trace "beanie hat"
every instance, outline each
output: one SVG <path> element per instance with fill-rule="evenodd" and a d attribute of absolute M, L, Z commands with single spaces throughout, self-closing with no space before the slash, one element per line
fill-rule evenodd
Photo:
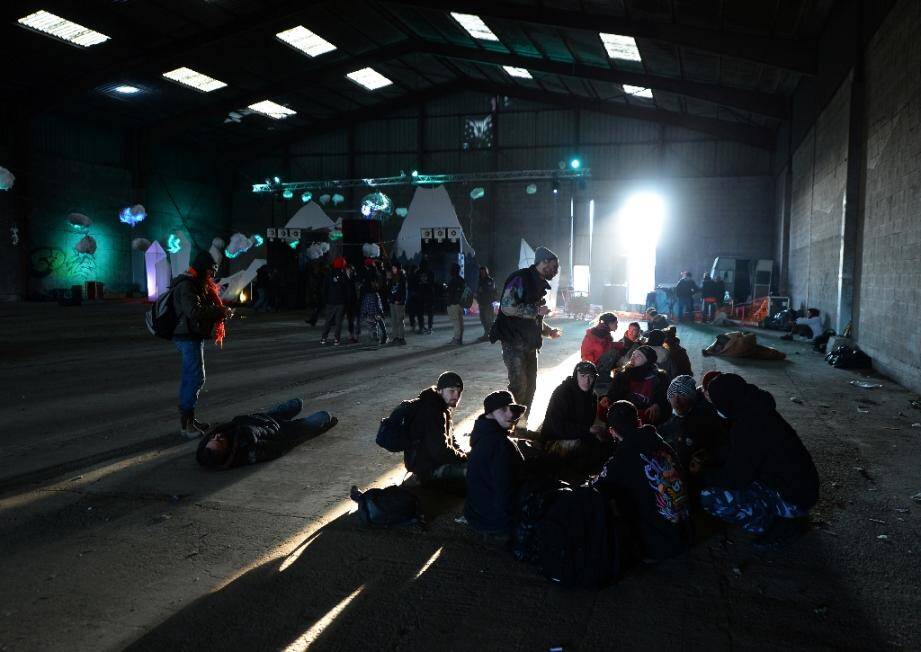
<path fill-rule="evenodd" d="M 645 339 L 645 343 L 651 346 L 660 346 L 664 343 L 666 338 L 665 333 L 661 330 L 654 329 L 649 331 L 646 335 Z"/>
<path fill-rule="evenodd" d="M 722 374 L 722 372 L 715 370 L 711 370 L 706 372 L 702 378 L 701 385 L 702 389 L 706 392 L 710 383 L 716 378 Z"/>
<path fill-rule="evenodd" d="M 605 324 L 618 321 L 618 317 L 614 313 L 610 312 L 605 312 L 600 315 L 598 319 L 599 323 L 605 323 Z"/>
<path fill-rule="evenodd" d="M 194 258 L 190 266 L 200 273 L 211 268 L 217 264 L 208 250 L 202 250 Z"/>
<path fill-rule="evenodd" d="M 547 261 L 558 259 L 557 255 L 546 247 L 541 246 L 536 249 L 534 255 L 534 265 L 537 265 L 542 262 Z"/>
<path fill-rule="evenodd" d="M 692 398 L 696 396 L 696 385 L 692 376 L 688 375 L 679 375 L 672 380 L 667 389 L 667 397 L 670 401 L 674 396 L 683 396 L 688 398 Z"/>
<path fill-rule="evenodd" d="M 654 349 L 648 345 L 644 345 L 635 350 L 639 353 L 644 357 L 645 361 L 644 364 L 654 364 L 657 360 L 657 355 Z"/>
<path fill-rule="evenodd" d="M 638 417 L 638 413 L 636 408 L 631 402 L 620 400 L 613 403 L 606 414 L 606 425 L 619 431 L 635 428 Z"/>
<path fill-rule="evenodd" d="M 727 373 L 714 378 L 709 385 L 708 392 L 711 402 L 720 413 L 728 418 L 733 418 L 737 401 L 741 401 L 746 391 L 747 382 L 740 376 L 732 373 Z"/>
<path fill-rule="evenodd" d="M 573 376 L 575 378 L 577 374 L 589 374 L 595 376 L 599 375 L 595 364 L 589 361 L 585 361 L 583 360 L 576 364 L 574 369 Z"/>
<path fill-rule="evenodd" d="M 436 388 L 438 390 L 455 387 L 463 391 L 463 382 L 460 376 L 456 372 L 450 371 L 444 371 L 438 378 Z"/>

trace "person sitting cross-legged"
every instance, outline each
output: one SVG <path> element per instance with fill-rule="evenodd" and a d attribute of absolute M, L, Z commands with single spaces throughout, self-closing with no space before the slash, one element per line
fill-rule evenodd
<path fill-rule="evenodd" d="M 297 418 L 303 407 L 302 399 L 292 399 L 263 412 L 236 416 L 230 422 L 218 425 L 209 430 L 200 441 L 196 455 L 199 464 L 209 468 L 222 469 L 255 463 L 277 458 L 304 441 L 331 428 L 338 421 L 326 411 L 318 411 L 306 417 Z"/>
<path fill-rule="evenodd" d="M 597 398 L 592 388 L 597 376 L 595 365 L 584 360 L 576 364 L 572 375 L 563 380 L 551 395 L 540 431 L 545 451 L 553 455 L 564 458 L 577 452 L 584 453 L 595 449 L 598 442 L 605 432 L 604 426 L 594 425 L 597 411 Z"/>
<path fill-rule="evenodd" d="M 636 407 L 628 401 L 616 401 L 609 410 L 606 421 L 609 434 L 616 442 L 614 454 L 605 464 L 602 471 L 591 483 L 606 498 L 614 500 L 620 517 L 638 543 L 640 559 L 651 562 L 673 557 L 687 550 L 693 537 L 688 498 L 681 466 L 674 451 L 659 435 L 654 427 L 641 424 Z"/>
<path fill-rule="evenodd" d="M 453 412 L 460 400 L 463 390 L 463 381 L 457 373 L 445 370 L 439 377 L 435 386 L 428 387 L 419 394 L 417 407 L 409 425 L 410 440 L 412 444 L 404 453 L 404 462 L 406 469 L 416 475 L 423 484 L 438 484 L 461 488 L 466 474 L 466 455 L 456 444 L 453 433 Z"/>
<path fill-rule="evenodd" d="M 491 393 L 484 400 L 482 413 L 476 420 L 470 437 L 471 451 L 468 457 L 466 478 L 467 488 L 464 515 L 468 525 L 478 532 L 499 537 L 507 537 L 512 526 L 519 480 L 525 461 L 516 441 L 510 437 L 518 418 L 527 410 L 525 406 L 517 404 L 510 392 L 504 390 Z"/>
<path fill-rule="evenodd" d="M 819 492 L 818 474 L 810 454 L 795 431 L 777 411 L 772 395 L 734 374 L 721 374 L 709 383 L 708 395 L 716 410 L 731 423 L 729 452 L 725 463 L 719 468 L 702 468 L 693 462 L 690 467 L 691 472 L 699 475 L 702 488 L 700 499 L 703 509 L 719 519 L 740 525 L 744 531 L 756 536 L 755 546 L 772 547 L 789 541 L 802 531 L 802 521 L 818 500 Z"/>
<path fill-rule="evenodd" d="M 692 458 L 696 459 L 698 464 L 719 464 L 725 455 L 725 449 L 728 443 L 728 433 L 725 420 L 721 419 L 712 404 L 705 397 L 702 389 L 697 388 L 693 377 L 689 375 L 680 375 L 673 379 L 667 390 L 667 397 L 671 405 L 672 415 L 659 429 L 661 436 L 675 449 L 684 468 L 688 469 Z"/>
<path fill-rule="evenodd" d="M 669 382 L 666 372 L 657 366 L 657 355 L 653 347 L 643 345 L 633 351 L 625 365 L 615 373 L 606 396 L 601 401 L 602 409 L 607 410 L 615 401 L 626 400 L 632 403 L 638 410 L 643 423 L 658 425 L 666 419 L 670 411 L 666 393 Z"/>

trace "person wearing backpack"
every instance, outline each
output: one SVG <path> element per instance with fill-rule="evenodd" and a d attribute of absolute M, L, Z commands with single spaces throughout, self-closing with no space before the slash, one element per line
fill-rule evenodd
<path fill-rule="evenodd" d="M 519 479 L 525 460 L 515 441 L 509 436 L 519 418 L 526 408 L 516 403 L 510 392 L 503 390 L 491 393 L 484 399 L 483 412 L 476 420 L 470 437 L 471 451 L 468 457 L 466 478 L 467 488 L 464 516 L 469 526 L 479 532 L 488 535 L 507 538 L 512 526 Z"/>
<path fill-rule="evenodd" d="M 219 266 L 208 251 L 203 250 L 196 256 L 187 272 L 176 277 L 171 285 L 173 296 L 173 306 L 177 319 L 176 326 L 172 334 L 172 341 L 182 357 L 182 368 L 179 392 L 180 435 L 188 439 L 197 439 L 209 428 L 208 424 L 195 419 L 195 410 L 200 392 L 205 382 L 204 341 L 214 335 L 215 343 L 221 346 L 224 338 L 224 321 L 232 316 L 233 311 L 221 302 L 218 285 L 213 281 Z"/>
<path fill-rule="evenodd" d="M 456 372 L 446 371 L 439 376 L 436 385 L 427 388 L 420 393 L 409 424 L 409 444 L 404 453 L 404 463 L 407 470 L 417 476 L 422 483 L 458 485 L 465 481 L 467 456 L 456 444 L 453 435 L 453 410 L 457 407 L 463 391 L 463 381 Z"/>
<path fill-rule="evenodd" d="M 256 463 L 277 458 L 304 441 L 329 429 L 337 423 L 337 419 L 325 411 L 318 411 L 306 417 L 297 418 L 303 407 L 302 399 L 292 399 L 263 412 L 236 416 L 230 422 L 215 426 L 201 439 L 195 456 L 200 465 L 207 468 L 223 469 Z"/>
<path fill-rule="evenodd" d="M 641 424 L 636 407 L 628 401 L 616 401 L 608 411 L 606 422 L 609 434 L 616 442 L 615 452 L 591 484 L 609 500 L 614 500 L 623 523 L 632 529 L 640 549 L 640 558 L 647 562 L 654 562 L 681 554 L 689 548 L 693 533 L 684 476 L 676 453 L 659 435 L 654 427 Z"/>
<path fill-rule="evenodd" d="M 453 334 L 451 344 L 459 346 L 463 344 L 464 321 L 464 307 L 462 303 L 464 293 L 467 288 L 466 283 L 460 272 L 460 266 L 456 263 L 451 266 L 451 277 L 447 287 L 447 311 L 449 320 L 453 326 Z"/>

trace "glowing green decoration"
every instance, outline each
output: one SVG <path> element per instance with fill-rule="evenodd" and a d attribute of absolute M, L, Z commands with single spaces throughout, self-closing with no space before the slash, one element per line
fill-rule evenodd
<path fill-rule="evenodd" d="M 383 193 L 379 192 L 367 194 L 362 200 L 360 211 L 363 216 L 368 219 L 382 219 L 392 214 L 393 206 L 391 199 Z"/>
<path fill-rule="evenodd" d="M 305 191 L 301 196 L 301 200 L 304 204 L 305 203 L 309 202 L 312 198 L 312 193 L 309 191 Z"/>
<path fill-rule="evenodd" d="M 229 250 L 225 248 L 224 253 L 225 257 L 229 259 L 233 259 L 239 256 L 239 255 L 244 252 L 242 250 L 238 250 L 232 253 Z"/>
<path fill-rule="evenodd" d="M 485 189 L 481 187 L 476 187 L 471 190 L 470 195 L 470 199 L 477 200 L 485 196 Z"/>
<path fill-rule="evenodd" d="M 570 167 L 574 170 L 578 170 L 581 166 L 581 160 L 578 158 L 573 158 L 570 162 Z"/>
<path fill-rule="evenodd" d="M 287 200 L 293 198 L 293 191 L 290 189 L 285 189 L 282 194 L 282 197 Z"/>
<path fill-rule="evenodd" d="M 299 244 L 299 240 L 294 240 L 288 243 L 290 248 L 292 249 L 296 249 Z"/>
<path fill-rule="evenodd" d="M 338 205 L 345 201 L 345 199 L 343 195 L 336 193 L 338 194 L 333 194 L 332 199 L 332 201 L 334 205 Z"/>
<path fill-rule="evenodd" d="M 342 239 L 343 235 L 341 231 L 342 230 L 333 230 L 332 232 L 331 230 L 329 237 L 330 241 L 337 241 Z"/>
<path fill-rule="evenodd" d="M 254 242 L 253 246 L 257 247 L 262 245 L 264 243 L 264 239 L 261 235 L 257 234 L 253 234 L 252 238 Z"/>
<path fill-rule="evenodd" d="M 182 243 L 180 238 L 174 234 L 170 234 L 167 241 L 167 251 L 170 253 L 175 254 L 180 252 L 182 247 Z"/>
<path fill-rule="evenodd" d="M 532 183 L 533 184 L 528 184 L 526 187 L 526 193 L 530 195 L 536 194 L 537 190 L 537 185 Z"/>
<path fill-rule="evenodd" d="M 396 214 L 400 217 L 404 217 L 405 218 L 408 214 L 408 209 L 404 207 L 400 207 L 395 210 Z"/>

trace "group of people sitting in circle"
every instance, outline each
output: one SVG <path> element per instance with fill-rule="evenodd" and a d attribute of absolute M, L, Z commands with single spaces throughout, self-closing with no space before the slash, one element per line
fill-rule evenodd
<path fill-rule="evenodd" d="M 466 494 L 464 517 L 468 526 L 488 537 L 507 538 L 515 526 L 522 487 L 532 487 L 535 474 L 549 474 L 593 487 L 607 499 L 621 527 L 631 531 L 637 558 L 650 563 L 685 552 L 693 541 L 692 511 L 697 510 L 738 526 L 753 536 L 755 546 L 776 548 L 803 530 L 803 520 L 818 498 L 818 475 L 810 455 L 792 427 L 778 414 L 773 396 L 735 374 L 708 371 L 698 383 L 691 374 L 690 363 L 672 328 L 642 332 L 638 323 L 631 323 L 621 341 L 613 341 L 618 317 L 606 312 L 584 336 L 581 361 L 551 394 L 543 422 L 536 433 L 517 438 L 516 423 L 528 409 L 505 389 L 488 394 L 470 435 L 470 453 L 461 450 L 454 438 L 452 415 L 463 394 L 463 381 L 456 372 L 446 372 L 418 395 L 419 407 L 412 422 L 414 445 L 404 453 L 405 467 L 424 484 L 461 486 Z"/>
<path fill-rule="evenodd" d="M 795 431 L 778 412 L 772 395 L 736 374 L 709 371 L 697 382 L 673 326 L 643 332 L 637 322 L 630 323 L 622 339 L 614 341 L 619 319 L 612 313 L 605 313 L 587 330 L 581 346 L 582 359 L 551 394 L 542 424 L 533 433 L 515 427 L 528 408 L 505 389 L 488 394 L 470 435 L 469 452 L 462 449 L 455 438 L 453 416 L 465 390 L 462 377 L 448 370 L 418 394 L 408 425 L 410 444 L 403 453 L 405 467 L 421 485 L 463 492 L 465 500 L 462 522 L 483 538 L 506 541 L 516 527 L 523 492 L 533 490 L 535 477 L 564 479 L 600 493 L 621 530 L 629 534 L 631 558 L 648 564 L 686 552 L 694 540 L 693 512 L 699 511 L 736 525 L 753 537 L 753 545 L 775 549 L 803 530 L 803 521 L 818 499 L 819 483 L 813 460 Z M 296 399 L 257 414 L 243 415 L 209 432 L 199 443 L 198 460 L 204 467 L 223 468 L 269 459 L 336 423 L 326 411 L 297 419 L 303 403 Z"/>

